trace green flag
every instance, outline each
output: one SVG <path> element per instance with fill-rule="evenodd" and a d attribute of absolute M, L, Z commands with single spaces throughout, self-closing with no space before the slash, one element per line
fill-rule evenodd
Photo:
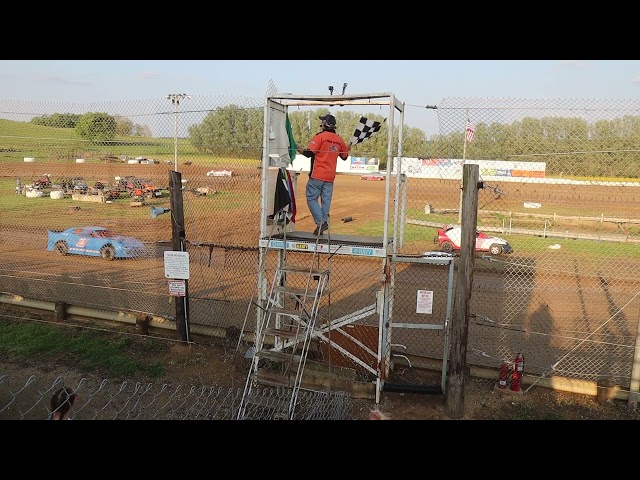
<path fill-rule="evenodd" d="M 289 118 L 288 114 L 287 112 L 285 126 L 289 143 L 289 148 L 288 148 L 291 164 L 295 158 L 297 154 L 297 145 L 294 138 Z"/>

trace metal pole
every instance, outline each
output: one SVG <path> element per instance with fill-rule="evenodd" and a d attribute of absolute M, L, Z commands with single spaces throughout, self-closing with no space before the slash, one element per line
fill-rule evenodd
<path fill-rule="evenodd" d="M 467 138 L 466 131 L 466 125 L 469 120 L 468 108 L 466 111 L 466 116 L 465 129 L 463 132 L 464 136 L 463 153 L 463 170 L 465 165 L 466 157 Z M 459 225 L 462 223 L 463 197 L 463 189 L 461 184 L 460 187 L 459 211 L 458 221 Z"/>
<path fill-rule="evenodd" d="M 178 145 L 177 141 L 178 135 L 178 108 L 179 102 L 177 99 L 174 103 L 174 160 L 174 171 L 178 172 Z"/>
<path fill-rule="evenodd" d="M 191 97 L 183 92 L 179 94 L 171 94 L 167 95 L 167 99 L 168 99 L 173 103 L 174 107 L 174 171 L 178 172 L 178 112 L 180 100 L 185 99 L 190 99 Z"/>

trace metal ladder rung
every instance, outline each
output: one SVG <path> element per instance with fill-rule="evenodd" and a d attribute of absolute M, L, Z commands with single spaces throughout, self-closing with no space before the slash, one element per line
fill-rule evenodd
<path fill-rule="evenodd" d="M 293 378 L 287 375 L 283 375 L 278 373 L 262 371 L 263 370 L 258 370 L 255 374 L 255 380 L 261 384 L 270 386 L 281 387 L 293 387 L 295 382 L 295 375 Z"/>
<path fill-rule="evenodd" d="M 296 318 L 300 318 L 303 316 L 303 312 L 299 310 L 282 308 L 280 307 L 271 307 L 267 309 L 268 313 L 275 314 L 285 315 Z"/>
<path fill-rule="evenodd" d="M 265 359 L 275 361 L 279 361 L 286 362 L 290 360 L 296 362 L 300 360 L 302 356 L 286 352 L 273 350 L 263 350 L 256 353 L 260 359 Z"/>
<path fill-rule="evenodd" d="M 299 266 L 292 265 L 288 266 L 284 266 L 279 268 L 280 271 L 288 273 L 301 273 L 315 275 L 323 275 L 328 274 L 328 270 L 324 269 L 315 269 L 304 266 Z"/>
<path fill-rule="evenodd" d="M 294 287 L 280 286 L 274 288 L 274 292 L 279 293 L 283 293 L 293 295 L 297 297 L 300 296 L 304 296 L 311 297 L 315 296 L 316 290 L 314 287 L 309 289 Z"/>
<path fill-rule="evenodd" d="M 264 333 L 267 335 L 272 335 L 280 337 L 293 338 L 295 338 L 299 336 L 299 332 L 295 330 L 290 330 L 274 328 L 267 328 Z"/>

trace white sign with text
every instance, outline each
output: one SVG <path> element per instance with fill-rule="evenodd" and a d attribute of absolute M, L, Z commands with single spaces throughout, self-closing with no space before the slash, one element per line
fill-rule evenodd
<path fill-rule="evenodd" d="M 421 313 L 432 314 L 433 298 L 433 291 L 421 290 L 417 290 L 417 304 L 416 313 Z"/>
<path fill-rule="evenodd" d="M 169 292 L 171 296 L 175 296 L 184 297 L 186 296 L 186 284 L 185 280 L 169 280 Z"/>
<path fill-rule="evenodd" d="M 175 279 L 189 279 L 189 252 L 169 251 L 164 251 L 164 259 L 165 277 Z"/>

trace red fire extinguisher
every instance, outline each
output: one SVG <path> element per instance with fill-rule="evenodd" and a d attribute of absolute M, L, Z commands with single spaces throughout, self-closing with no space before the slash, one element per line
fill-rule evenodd
<path fill-rule="evenodd" d="M 510 387 L 511 391 L 517 392 L 521 391 L 522 378 L 524 373 L 524 358 L 521 353 L 517 353 L 514 360 L 514 365 L 511 384 Z"/>
<path fill-rule="evenodd" d="M 508 377 L 509 365 L 505 362 L 503 362 L 500 366 L 499 380 L 498 385 L 500 389 L 505 389 L 507 384 Z"/>

